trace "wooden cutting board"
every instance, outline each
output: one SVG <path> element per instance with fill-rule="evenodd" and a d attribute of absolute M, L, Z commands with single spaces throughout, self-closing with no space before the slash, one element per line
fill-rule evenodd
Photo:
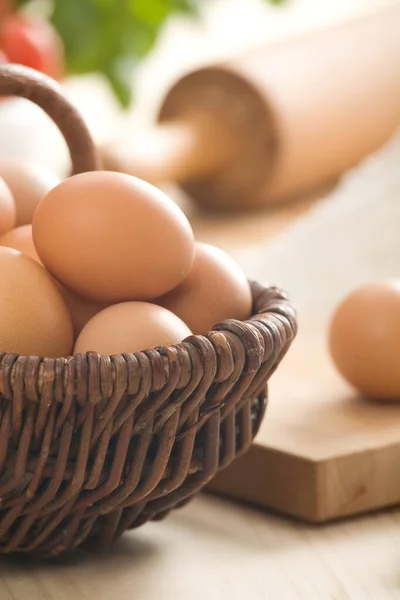
<path fill-rule="evenodd" d="M 254 445 L 251 450 L 212 482 L 210 489 L 264 508 L 270 508 L 312 522 L 323 522 L 400 503 L 400 406 L 375 404 L 361 399 L 337 374 L 328 356 L 324 333 L 321 329 L 314 336 L 309 323 L 300 323 L 300 334 L 270 384 L 270 402 L 266 418 Z"/>

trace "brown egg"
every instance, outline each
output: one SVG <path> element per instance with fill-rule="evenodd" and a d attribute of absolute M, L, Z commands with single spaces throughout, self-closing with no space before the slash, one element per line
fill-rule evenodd
<path fill-rule="evenodd" d="M 60 290 L 71 317 L 74 331 L 74 337 L 77 337 L 85 324 L 98 312 L 108 306 L 108 304 L 95 302 L 81 298 L 71 291 L 56 282 Z M 32 258 L 41 264 L 40 260 L 35 249 L 32 236 L 32 225 L 24 225 L 11 230 L 0 238 L 0 245 L 13 248 Z"/>
<path fill-rule="evenodd" d="M 89 320 L 102 310 L 108 306 L 108 304 L 103 302 L 96 302 L 81 298 L 75 294 L 75 293 L 61 285 L 59 285 L 62 294 L 67 307 L 70 313 L 74 330 L 74 337 L 76 338 Z"/>
<path fill-rule="evenodd" d="M 331 354 L 337 368 L 344 378 L 367 397 L 385 400 L 400 400 L 400 370 L 399 366 L 400 346 L 400 280 L 373 283 L 359 288 L 351 294 L 341 303 L 333 317 L 330 329 L 330 346 Z"/>
<path fill-rule="evenodd" d="M 183 280 L 191 268 L 194 254 L 194 239 L 192 230 L 182 211 L 164 194 L 155 187 L 129 175 L 110 172 L 91 172 L 69 178 L 50 191 L 37 208 L 33 223 L 33 236 L 38 253 L 43 263 L 60 282 L 83 298 L 112 303 L 127 300 L 150 299 L 169 291 Z"/>
<path fill-rule="evenodd" d="M 8 186 L 4 180 L 0 176 L 0 235 L 8 231 L 14 227 L 16 222 L 16 210 L 14 200 L 11 192 Z"/>
<path fill-rule="evenodd" d="M 93 351 L 103 355 L 112 355 L 124 353 L 133 353 L 157 347 L 161 345 L 174 345 L 191 335 L 191 331 L 178 317 L 162 307 L 153 304 L 142 302 L 127 302 L 108 307 L 93 317 L 85 326 L 77 339 L 74 350 L 74 354 L 83 353 Z"/>
<path fill-rule="evenodd" d="M 12 248 L 19 251 L 35 260 L 37 262 L 41 264 L 33 242 L 32 231 L 32 225 L 24 225 L 11 230 L 5 234 L 0 239 L 0 245 Z"/>
<path fill-rule="evenodd" d="M 0 158 L 0 175 L 5 181 L 9 187 L 14 197 L 16 208 L 16 225 L 18 226 L 32 223 L 33 215 L 36 208 L 39 202 L 47 192 L 59 183 L 59 179 L 53 173 L 42 167 L 30 164 L 23 163 L 15 159 Z"/>
<path fill-rule="evenodd" d="M 70 356 L 73 342 L 72 324 L 68 311 L 57 286 L 45 269 L 30 258 L 12 248 L 0 247 L 0 351 L 4 352 L 51 357 Z"/>
<path fill-rule="evenodd" d="M 197 243 L 195 257 L 192 269 L 182 284 L 164 296 L 158 299 L 157 303 L 172 311 L 182 319 L 195 334 L 203 334 L 210 330 L 212 326 L 226 319 L 235 319 L 244 320 L 250 317 L 252 304 L 252 297 L 249 284 L 244 274 L 239 266 L 231 257 L 221 250 L 208 244 Z"/>

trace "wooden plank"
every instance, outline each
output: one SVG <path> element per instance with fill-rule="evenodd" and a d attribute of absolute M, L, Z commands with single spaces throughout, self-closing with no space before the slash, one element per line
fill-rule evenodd
<path fill-rule="evenodd" d="M 261 444 L 254 444 L 250 450 L 230 467 L 226 469 L 218 475 L 209 486 L 208 490 L 263 508 L 271 508 L 280 512 L 300 517 L 310 522 L 315 521 L 315 516 L 318 510 L 317 487 L 317 465 L 310 460 L 272 449 L 267 450 Z"/>
<path fill-rule="evenodd" d="M 186 507 L 172 514 L 164 521 L 146 525 L 125 535 L 109 553 L 91 556 L 79 551 L 60 559 L 50 562 L 31 557 L 0 556 L 0 600 L 205 600 L 314 600 L 395 600 L 399 598 L 400 528 L 400 511 L 394 511 L 329 525 L 316 527 L 251 510 L 237 504 L 210 497 L 200 496 Z"/>
<path fill-rule="evenodd" d="M 323 330 L 313 336 L 311 327 L 304 326 L 295 344 L 271 382 L 270 391 L 270 404 L 266 418 L 254 446 L 250 452 L 212 482 L 210 489 L 266 508 L 271 508 L 313 522 L 323 522 L 400 503 L 400 406 L 369 402 L 359 397 L 337 374 L 328 354 Z"/>

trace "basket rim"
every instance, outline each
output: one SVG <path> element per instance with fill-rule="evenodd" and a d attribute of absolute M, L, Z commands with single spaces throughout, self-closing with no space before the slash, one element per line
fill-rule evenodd
<path fill-rule="evenodd" d="M 126 353 L 111 355 L 102 355 L 91 351 L 84 354 L 78 354 L 65 357 L 46 357 L 35 355 L 25 355 L 16 353 L 0 352 L 0 393 L 4 395 L 4 379 L 1 374 L 5 368 L 11 370 L 11 377 L 18 363 L 32 361 L 39 364 L 39 388 L 42 383 L 44 366 L 49 363 L 64 366 L 72 362 L 79 363 L 86 362 L 94 357 L 106 359 L 111 369 L 116 362 L 140 358 L 148 353 L 158 352 L 162 357 L 188 344 L 196 345 L 205 339 L 211 340 L 217 334 L 229 334 L 233 332 L 240 337 L 241 331 L 250 328 L 259 336 L 261 335 L 256 327 L 257 322 L 261 322 L 266 326 L 275 326 L 278 319 L 284 325 L 285 339 L 278 340 L 278 336 L 273 337 L 274 343 L 283 347 L 289 345 L 297 334 L 297 312 L 286 294 L 281 288 L 258 283 L 257 281 L 249 280 L 252 292 L 253 300 L 252 315 L 246 320 L 226 319 L 214 325 L 211 330 L 201 335 L 190 335 L 179 343 L 171 346 L 160 346 L 153 348 L 148 348 L 136 353 Z"/>

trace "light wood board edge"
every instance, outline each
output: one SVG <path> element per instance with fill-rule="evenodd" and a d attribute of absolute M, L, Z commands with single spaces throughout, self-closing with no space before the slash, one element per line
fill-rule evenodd
<path fill-rule="evenodd" d="M 209 484 L 208 490 L 214 493 L 226 495 L 234 499 L 249 503 L 264 509 L 271 509 L 313 523 L 321 523 L 400 504 L 400 439 L 399 443 L 319 461 L 315 461 L 256 444 L 243 456 L 222 472 Z"/>

